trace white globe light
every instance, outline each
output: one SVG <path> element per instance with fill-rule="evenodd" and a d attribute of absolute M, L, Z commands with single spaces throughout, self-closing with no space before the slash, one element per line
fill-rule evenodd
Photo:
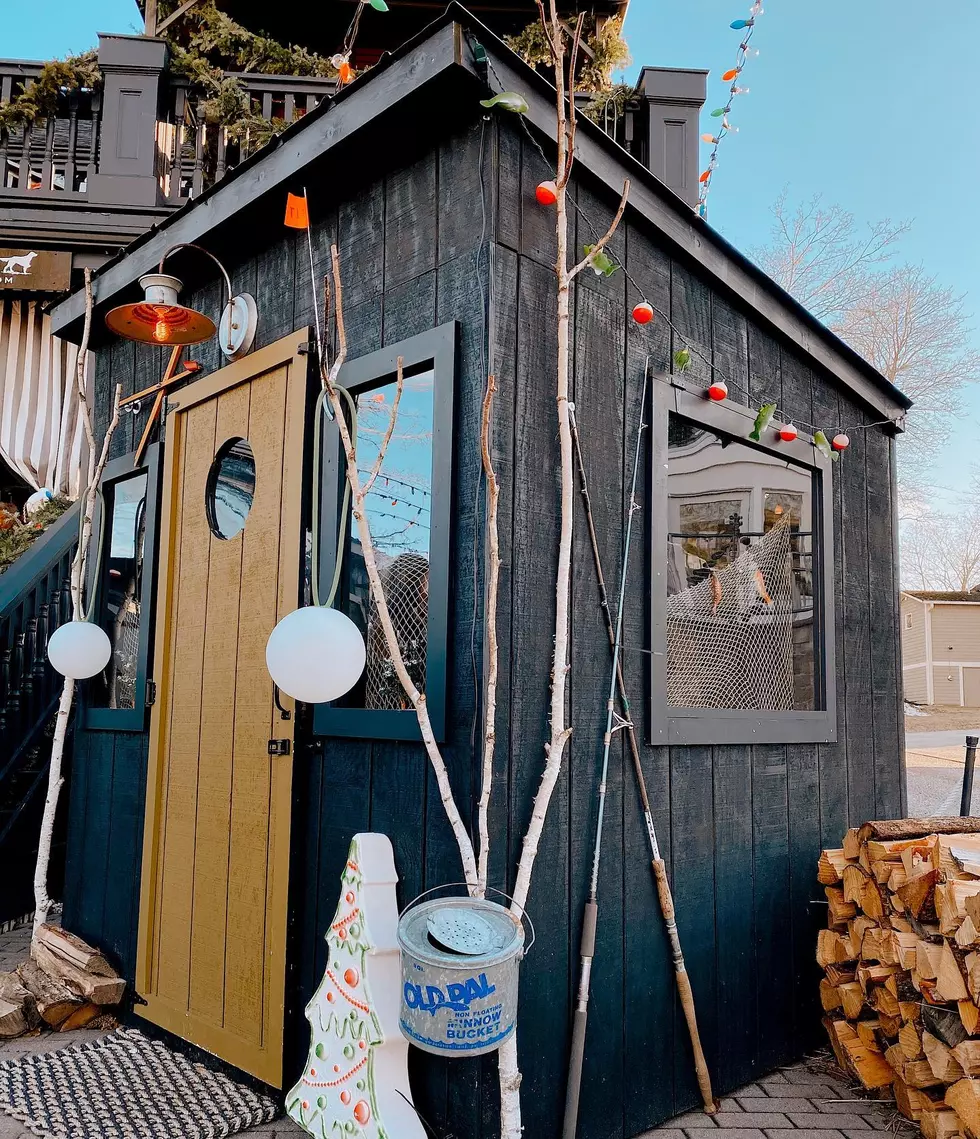
<path fill-rule="evenodd" d="M 69 679 L 80 680 L 94 676 L 103 670 L 111 658 L 112 648 L 108 636 L 101 627 L 90 622 L 79 620 L 74 620 L 59 627 L 50 638 L 47 647 L 49 661 L 55 670 Z"/>
<path fill-rule="evenodd" d="M 366 651 L 362 633 L 349 618 L 337 609 L 314 606 L 306 606 L 292 612 L 279 621 L 269 638 L 266 650 L 267 667 L 274 681 L 282 692 L 302 702 L 319 703 L 338 699 L 356 684 L 365 667 Z"/>

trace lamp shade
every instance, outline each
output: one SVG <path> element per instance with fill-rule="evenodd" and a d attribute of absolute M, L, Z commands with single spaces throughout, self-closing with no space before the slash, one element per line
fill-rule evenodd
<path fill-rule="evenodd" d="M 305 606 L 290 613 L 279 621 L 269 638 L 266 650 L 267 667 L 272 678 L 282 692 L 298 700 L 309 703 L 320 703 L 338 699 L 354 687 L 363 672 L 366 660 L 365 644 L 361 632 L 349 618 L 337 609 L 317 606 Z"/>
<path fill-rule="evenodd" d="M 59 627 L 52 635 L 48 643 L 48 658 L 54 670 L 70 679 L 79 680 L 91 677 L 102 671 L 110 660 L 112 649 L 108 636 L 102 628 L 88 621 L 74 620 Z"/>
<path fill-rule="evenodd" d="M 106 325 L 112 331 L 125 338 L 146 343 L 170 345 L 199 343 L 212 337 L 217 329 L 214 322 L 204 314 L 179 304 L 178 296 L 182 283 L 178 278 L 160 272 L 140 277 L 140 284 L 144 291 L 144 302 L 116 307 L 106 315 Z"/>

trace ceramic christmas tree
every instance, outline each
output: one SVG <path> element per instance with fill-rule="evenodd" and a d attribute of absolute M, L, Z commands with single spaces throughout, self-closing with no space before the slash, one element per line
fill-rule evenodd
<path fill-rule="evenodd" d="M 311 1026 L 311 1046 L 304 1073 L 286 1098 L 287 1113 L 316 1139 L 425 1139 L 425 1132 L 412 1106 L 407 1070 L 407 1045 L 398 1030 L 401 981 L 400 958 L 396 935 L 398 916 L 395 889 L 397 880 L 391 843 L 385 834 L 355 834 L 341 878 L 341 897 L 326 937 L 328 956 L 324 978 L 305 1011 Z"/>

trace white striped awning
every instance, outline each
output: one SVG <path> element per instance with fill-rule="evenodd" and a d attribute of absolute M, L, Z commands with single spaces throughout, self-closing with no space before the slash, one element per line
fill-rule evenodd
<path fill-rule="evenodd" d="M 74 498 L 79 494 L 82 467 L 87 451 L 76 386 L 77 347 L 51 335 L 50 320 L 37 300 L 0 300 L 0 457 L 35 489 L 46 487 Z M 89 352 L 86 364 L 86 391 L 92 392 L 93 356 Z"/>

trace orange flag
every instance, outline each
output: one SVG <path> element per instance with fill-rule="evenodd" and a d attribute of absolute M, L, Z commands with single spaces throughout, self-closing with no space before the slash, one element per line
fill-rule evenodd
<path fill-rule="evenodd" d="M 308 203 L 306 197 L 288 193 L 284 224 L 288 227 L 303 229 L 309 229 L 309 223 Z"/>

